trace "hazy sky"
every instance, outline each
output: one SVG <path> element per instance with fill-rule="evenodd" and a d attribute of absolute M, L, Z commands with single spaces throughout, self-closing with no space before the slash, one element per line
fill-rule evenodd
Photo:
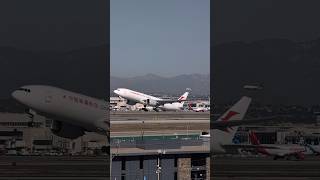
<path fill-rule="evenodd" d="M 112 76 L 129 77 L 151 73 L 166 76 L 173 76 L 182 74 L 201 73 L 209 73 L 210 39 L 210 0 L 115 0 L 111 0 L 110 7 L 111 13 L 110 22 L 110 56 L 111 60 L 110 67 Z"/>

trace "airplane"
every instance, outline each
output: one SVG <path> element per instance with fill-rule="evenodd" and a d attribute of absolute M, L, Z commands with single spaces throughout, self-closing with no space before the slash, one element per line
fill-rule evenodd
<path fill-rule="evenodd" d="M 306 145 L 311 151 L 314 155 L 319 156 L 320 154 L 320 146 L 319 145 L 315 145 L 307 144 Z"/>
<path fill-rule="evenodd" d="M 182 111 L 184 108 L 184 104 L 187 98 L 189 93 L 187 92 L 185 92 L 182 96 L 184 97 L 183 101 L 180 102 L 166 103 L 163 105 L 158 106 L 157 108 L 158 112 L 159 110 L 164 111 Z M 140 110 L 145 110 L 150 111 L 154 110 L 154 107 L 150 106 L 145 106 L 147 107 L 140 108 Z"/>
<path fill-rule="evenodd" d="M 249 131 L 249 136 L 251 143 L 255 146 L 250 147 L 253 148 L 257 152 L 261 154 L 275 157 L 272 159 L 276 160 L 280 158 L 285 158 L 288 160 L 290 160 L 292 156 L 293 157 L 294 157 L 298 160 L 302 160 L 305 158 L 304 154 L 310 154 L 310 152 L 306 146 L 297 144 L 260 144 L 259 140 L 256 135 L 253 131 Z"/>
<path fill-rule="evenodd" d="M 226 150 L 224 146 L 229 144 L 233 144 L 234 139 L 234 135 L 235 135 L 238 129 L 238 126 L 234 126 L 230 127 L 227 127 L 221 130 L 222 129 L 212 129 L 210 130 L 210 134 L 203 134 L 199 137 L 205 140 L 211 139 L 210 138 L 212 134 L 212 141 L 211 145 L 213 154 L 222 154 L 226 153 Z M 243 96 L 240 100 L 224 113 L 217 121 L 220 122 L 226 123 L 229 121 L 239 121 L 243 119 L 251 102 L 251 98 L 246 96 Z"/>
<path fill-rule="evenodd" d="M 183 107 L 186 100 L 188 96 L 189 92 L 185 92 L 179 99 L 181 100 L 178 100 L 182 102 L 165 103 L 164 105 L 158 107 L 162 110 L 165 111 L 180 111 L 184 109 L 184 107 Z"/>
<path fill-rule="evenodd" d="M 264 87 L 262 83 L 258 85 L 250 85 L 252 84 L 244 85 L 243 87 L 244 89 L 249 90 L 255 91 L 259 90 L 263 90 Z"/>
<path fill-rule="evenodd" d="M 110 124 L 107 113 L 108 111 L 107 101 L 98 99 L 55 87 L 43 85 L 26 85 L 28 86 L 23 86 L 13 92 L 12 97 L 22 104 L 28 107 L 27 111 L 26 111 L 31 119 L 32 125 L 34 116 L 38 114 L 53 119 L 51 130 L 55 135 L 71 139 L 75 139 L 85 134 L 85 132 L 96 132 L 100 134 L 108 136 L 109 132 Z"/>
<path fill-rule="evenodd" d="M 124 88 L 119 88 L 115 90 L 114 89 L 114 93 L 123 98 L 127 99 L 127 104 L 130 105 L 135 105 L 136 103 L 140 103 L 144 105 L 144 106 L 143 110 L 148 111 L 149 108 L 147 108 L 148 106 L 153 107 L 153 110 L 158 111 L 160 106 L 164 107 L 165 104 L 167 108 L 170 109 L 174 108 L 175 109 L 179 107 L 177 104 L 173 105 L 168 105 L 168 104 L 185 101 L 189 93 L 188 91 L 186 92 L 176 100 L 170 100 L 159 98 L 142 93 L 128 89 Z"/>
<path fill-rule="evenodd" d="M 210 111 L 210 107 L 205 107 L 205 105 L 203 105 L 200 107 L 192 107 L 190 103 L 188 104 L 189 110 L 191 110 L 195 112 L 205 112 Z"/>

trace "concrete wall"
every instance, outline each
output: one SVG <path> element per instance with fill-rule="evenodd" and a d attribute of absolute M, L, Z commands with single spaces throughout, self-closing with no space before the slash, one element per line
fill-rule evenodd
<path fill-rule="evenodd" d="M 178 180 L 190 180 L 191 178 L 191 158 L 179 158 L 178 161 Z"/>

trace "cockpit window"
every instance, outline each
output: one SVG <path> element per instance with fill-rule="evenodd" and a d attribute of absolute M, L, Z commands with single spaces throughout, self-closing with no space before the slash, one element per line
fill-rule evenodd
<path fill-rule="evenodd" d="M 17 89 L 23 91 L 27 92 L 31 92 L 31 90 L 30 89 L 22 88 Z"/>

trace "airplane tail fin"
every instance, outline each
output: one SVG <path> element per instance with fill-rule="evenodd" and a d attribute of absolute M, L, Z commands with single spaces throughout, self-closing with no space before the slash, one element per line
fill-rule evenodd
<path fill-rule="evenodd" d="M 189 94 L 189 92 L 185 92 L 184 94 L 179 97 L 178 101 L 185 101 L 187 98 Z"/>
<path fill-rule="evenodd" d="M 256 134 L 252 131 L 249 132 L 249 137 L 252 144 L 255 145 L 260 145 L 259 139 L 257 138 Z"/>
<path fill-rule="evenodd" d="M 217 121 L 225 121 L 242 120 L 244 117 L 247 111 L 252 99 L 250 97 L 244 96 L 235 104 L 219 118 Z"/>
<path fill-rule="evenodd" d="M 251 102 L 251 98 L 246 96 L 243 96 L 240 100 L 224 113 L 217 121 L 227 121 L 242 120 L 244 117 L 246 113 Z M 238 126 L 233 126 L 235 127 L 228 127 L 225 129 L 223 130 L 225 131 L 233 137 L 237 131 L 238 130 Z"/>
<path fill-rule="evenodd" d="M 230 140 L 227 141 L 233 141 L 234 138 L 236 133 L 237 133 L 239 126 L 234 126 L 232 127 L 227 127 L 224 131 L 228 133 L 229 135 Z"/>

